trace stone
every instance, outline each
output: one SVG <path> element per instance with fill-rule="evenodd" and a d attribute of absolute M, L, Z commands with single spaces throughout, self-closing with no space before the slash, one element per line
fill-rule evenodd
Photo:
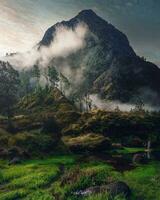
<path fill-rule="evenodd" d="M 147 159 L 144 153 L 137 153 L 139 154 L 134 154 L 133 159 L 132 158 L 133 163 L 138 164 L 143 164 L 147 163 Z"/>
<path fill-rule="evenodd" d="M 106 186 L 106 189 L 104 186 L 104 192 L 105 190 L 113 197 L 114 197 L 118 195 L 122 194 L 127 198 L 131 195 L 131 191 L 128 185 L 124 182 L 119 181 L 117 182 L 111 183 Z"/>
<path fill-rule="evenodd" d="M 130 197 L 131 193 L 131 191 L 129 187 L 125 182 L 117 181 L 118 182 L 114 182 L 107 185 L 98 186 L 90 187 L 84 190 L 81 190 L 74 192 L 74 195 L 81 196 L 88 196 L 93 194 L 104 193 L 109 193 L 109 195 L 113 198 L 118 195 L 122 194 L 127 200 Z"/>
<path fill-rule="evenodd" d="M 18 157 L 16 157 L 14 158 L 9 161 L 9 165 L 21 164 L 19 163 L 21 163 L 21 159 Z"/>

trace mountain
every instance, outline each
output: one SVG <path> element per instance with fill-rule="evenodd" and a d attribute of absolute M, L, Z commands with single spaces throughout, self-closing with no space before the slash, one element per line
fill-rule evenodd
<path fill-rule="evenodd" d="M 54 41 L 57 28 L 64 27 L 73 30 L 80 24 L 87 26 L 87 33 L 85 37 L 85 46 L 69 55 L 64 57 L 60 56 L 52 60 L 52 63 L 64 73 L 68 68 L 71 74 L 68 78 L 72 86 L 72 94 L 91 93 L 98 94 L 102 99 L 119 101 L 125 103 L 135 103 L 140 100 L 147 104 L 154 105 L 160 105 L 160 69 L 155 64 L 148 62 L 143 58 L 138 57 L 130 45 L 126 35 L 117 29 L 111 24 L 107 22 L 91 10 L 83 10 L 75 17 L 68 21 L 63 21 L 54 25 L 47 30 L 38 45 L 38 49 L 48 46 Z"/>

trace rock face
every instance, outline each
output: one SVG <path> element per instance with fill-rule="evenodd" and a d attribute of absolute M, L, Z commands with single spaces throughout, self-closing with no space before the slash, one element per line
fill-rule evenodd
<path fill-rule="evenodd" d="M 49 46 L 54 39 L 57 28 L 63 26 L 74 30 L 78 24 L 85 24 L 87 28 L 87 34 L 85 38 L 85 47 L 74 53 L 64 58 L 60 57 L 51 62 L 62 69 L 62 66 L 68 67 L 71 73 L 73 71 L 74 76 L 68 77 L 71 81 L 73 93 L 87 92 L 89 88 L 89 93 L 97 93 L 102 99 L 118 100 L 122 102 L 126 102 L 135 103 L 140 99 L 149 104 L 159 104 L 160 96 L 160 69 L 155 65 L 136 55 L 136 54 L 130 45 L 127 37 L 113 26 L 98 16 L 91 10 L 83 10 L 75 17 L 68 21 L 63 21 L 54 25 L 47 30 L 39 44 L 38 49 L 44 46 Z M 77 73 L 82 73 L 83 80 L 79 82 L 77 88 L 77 79 L 72 79 Z"/>

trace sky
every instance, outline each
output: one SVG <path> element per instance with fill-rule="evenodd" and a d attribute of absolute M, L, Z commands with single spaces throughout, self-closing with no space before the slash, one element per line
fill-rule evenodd
<path fill-rule="evenodd" d="M 12 52 L 24 52 L 30 50 L 35 44 L 39 42 L 48 28 L 58 22 L 72 18 L 80 11 L 84 9 L 92 9 L 99 15 L 107 21 L 111 23 L 120 30 L 127 35 L 131 45 L 135 50 L 138 55 L 143 56 L 148 60 L 153 62 L 160 66 L 160 0 L 0 0 L 0 56 Z"/>

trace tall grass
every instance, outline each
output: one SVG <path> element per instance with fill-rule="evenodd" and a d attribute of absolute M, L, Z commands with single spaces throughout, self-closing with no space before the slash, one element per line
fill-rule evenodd
<path fill-rule="evenodd" d="M 17 199 L 36 200 L 49 200 L 54 199 L 50 192 L 49 193 L 48 189 L 51 185 L 59 176 L 60 171 L 60 167 L 61 165 L 65 165 L 66 167 L 72 165 L 74 162 L 74 158 L 70 156 L 56 156 L 55 158 L 51 158 L 43 160 L 35 160 L 27 161 L 21 164 L 17 165 L 9 166 L 4 162 L 0 161 L 0 200 L 13 200 Z"/>

